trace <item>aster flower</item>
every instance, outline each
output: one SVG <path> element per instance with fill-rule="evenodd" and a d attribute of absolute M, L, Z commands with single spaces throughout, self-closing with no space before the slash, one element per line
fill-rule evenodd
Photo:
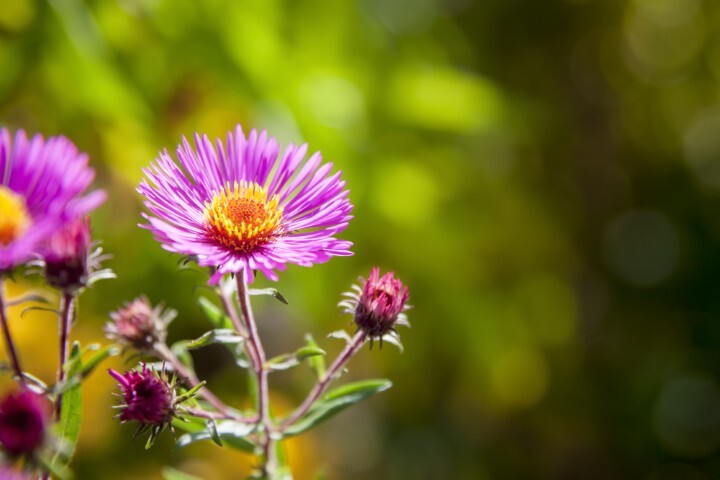
<path fill-rule="evenodd" d="M 181 412 L 177 406 L 183 402 L 189 399 L 203 386 L 204 382 L 177 396 L 176 391 L 178 384 L 175 378 L 169 379 L 165 372 L 159 373 L 147 368 L 143 363 L 142 370 L 132 370 L 122 374 L 109 368 L 109 373 L 118 383 L 124 403 L 117 406 L 121 411 L 116 417 L 123 423 L 134 420 L 140 424 L 134 436 L 150 431 L 150 437 L 147 444 L 148 449 L 165 428 L 169 426 L 174 417 L 178 417 Z"/>
<path fill-rule="evenodd" d="M 335 235 L 347 227 L 352 207 L 348 200 L 344 181 L 340 180 L 340 172 L 330 175 L 332 164 L 321 164 L 321 154 L 315 153 L 305 162 L 307 146 L 289 145 L 280 157 L 277 140 L 252 130 L 247 138 L 239 125 L 234 133 L 230 132 L 225 143 L 218 139 L 214 146 L 206 136 L 195 135 L 195 149 L 184 139 L 177 149 L 178 163 L 164 150 L 151 168 L 144 170 L 146 177 L 137 190 L 146 197 L 148 228 L 166 250 L 195 257 L 200 265 L 216 268 L 210 283 L 216 283 L 224 274 L 244 272 L 244 281 L 249 284 L 253 279 L 253 271 L 260 270 L 268 279 L 277 280 L 276 270 L 284 270 L 287 263 L 309 266 L 326 261 L 334 255 L 350 255 L 351 242 L 336 239 Z"/>
<path fill-rule="evenodd" d="M 50 419 L 50 408 L 44 397 L 27 389 L 23 389 L 17 392 L 9 394 L 0 401 L 0 443 L 5 451 L 14 456 L 33 453 L 43 442 L 46 436 L 46 432 Z"/>
<path fill-rule="evenodd" d="M 358 329 L 366 333 L 370 340 L 379 339 L 382 348 L 383 339 L 399 345 L 399 337 L 394 327 L 398 325 L 409 326 L 407 317 L 403 312 L 411 308 L 406 302 L 408 297 L 408 289 L 399 279 L 395 278 L 393 271 L 379 277 L 379 268 L 373 267 L 367 281 L 359 277 L 360 285 L 352 285 L 352 291 L 342 294 L 346 298 L 339 303 L 345 313 L 352 314 Z"/>
<path fill-rule="evenodd" d="M 69 140 L 62 136 L 45 139 L 39 134 L 28 140 L 24 131 L 19 130 L 13 139 L 7 129 L 1 128 L 0 133 L 0 272 L 9 270 L 28 261 L 37 253 L 43 253 L 45 240 L 68 222 L 84 215 L 99 205 L 105 198 L 104 192 L 96 191 L 83 196 L 94 177 L 94 171 L 88 167 L 87 156 L 79 152 Z"/>
<path fill-rule="evenodd" d="M 177 313 L 173 310 L 162 311 L 162 305 L 153 308 L 146 296 L 141 296 L 126 304 L 115 312 L 110 312 L 111 322 L 107 323 L 105 329 L 109 338 L 115 341 L 135 348 L 143 352 L 152 351 L 155 344 L 159 342 L 164 343 L 167 335 L 167 326 L 175 317 Z"/>

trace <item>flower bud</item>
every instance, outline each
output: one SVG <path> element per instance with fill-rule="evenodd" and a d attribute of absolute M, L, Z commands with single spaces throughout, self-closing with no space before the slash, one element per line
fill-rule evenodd
<path fill-rule="evenodd" d="M 410 308 L 406 303 L 408 296 L 408 290 L 399 279 L 395 278 L 393 272 L 386 273 L 383 277 L 379 279 L 379 268 L 373 268 L 367 281 L 360 279 L 362 286 L 354 285 L 353 292 L 348 292 L 344 294 L 347 298 L 339 304 L 345 308 L 346 312 L 354 316 L 354 323 L 372 339 L 377 338 L 381 340 L 383 336 L 389 333 L 395 333 L 394 326 L 398 324 L 408 326 L 407 319 L 403 312 Z"/>
<path fill-rule="evenodd" d="M 48 424 L 50 420 L 50 408 L 45 398 L 27 389 L 23 389 L 17 392 L 8 394 L 0 402 L 0 443 L 6 452 L 14 456 L 29 454 L 35 451 L 44 441 Z"/>
<path fill-rule="evenodd" d="M 111 321 L 104 327 L 110 339 L 133 347 L 143 352 L 151 351 L 156 343 L 165 341 L 167 333 L 167 326 L 176 314 L 172 309 L 162 313 L 162 307 L 159 306 L 153 309 L 147 297 L 141 296 L 114 312 L 110 313 Z"/>
<path fill-rule="evenodd" d="M 44 254 L 45 276 L 48 284 L 65 292 L 73 292 L 87 285 L 89 277 L 88 263 L 90 254 L 91 240 L 89 217 L 71 222 L 55 233 L 48 240 Z"/>
<path fill-rule="evenodd" d="M 168 381 L 143 365 L 142 371 L 131 370 L 122 374 L 110 369 L 109 374 L 119 382 L 119 387 L 122 393 L 124 404 L 119 406 L 121 411 L 117 417 L 122 422 L 134 420 L 142 424 L 159 425 L 169 422 L 173 414 L 174 388 Z"/>

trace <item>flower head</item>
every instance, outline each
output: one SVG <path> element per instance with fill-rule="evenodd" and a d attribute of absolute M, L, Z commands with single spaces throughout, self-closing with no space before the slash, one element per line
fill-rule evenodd
<path fill-rule="evenodd" d="M 377 338 L 381 341 L 388 334 L 398 335 L 394 328 L 397 325 L 409 326 L 406 315 L 402 313 L 410 308 L 406 303 L 408 296 L 408 289 L 399 279 L 395 278 L 393 272 L 389 272 L 379 278 L 379 268 L 375 267 L 371 270 L 370 277 L 366 280 L 359 278 L 361 285 L 353 285 L 353 291 L 343 294 L 347 298 L 340 302 L 340 306 L 344 307 L 344 311 L 354 316 L 354 322 L 358 328 L 367 334 L 371 340 Z"/>
<path fill-rule="evenodd" d="M 218 139 L 214 146 L 206 136 L 195 135 L 195 149 L 184 139 L 177 149 L 178 164 L 167 151 L 162 152 L 151 168 L 144 170 L 146 177 L 137 190 L 146 197 L 148 227 L 166 250 L 195 257 L 200 265 L 216 268 L 211 282 L 215 284 L 223 274 L 243 272 L 246 283 L 253 281 L 253 270 L 260 270 L 268 279 L 277 280 L 276 270 L 284 270 L 288 262 L 306 266 L 323 262 L 336 255 L 350 255 L 351 242 L 337 240 L 334 236 L 346 228 L 352 207 L 347 198 L 348 192 L 338 172 L 330 176 L 331 164 L 321 164 L 321 156 L 317 152 L 304 162 L 307 146 L 288 146 L 280 157 L 277 141 L 253 130 L 247 138 L 239 125 L 234 133 L 230 132 L 225 143 Z"/>
<path fill-rule="evenodd" d="M 32 453 L 42 444 L 46 436 L 46 432 L 50 419 L 50 409 L 44 397 L 29 390 L 25 389 L 9 394 L 0 401 L 0 443 L 6 452 L 14 456 Z"/>
<path fill-rule="evenodd" d="M 173 414 L 174 389 L 167 380 L 143 365 L 142 371 L 131 370 L 122 374 L 110 369 L 109 374 L 119 382 L 119 386 L 122 393 L 124 404 L 120 406 L 121 411 L 117 417 L 123 422 L 134 420 L 142 424 L 162 424 L 167 422 Z"/>
<path fill-rule="evenodd" d="M 28 140 L 24 131 L 19 130 L 13 139 L 7 129 L 1 128 L 0 133 L 0 271 L 9 270 L 26 262 L 38 253 L 43 254 L 48 237 L 69 222 L 86 214 L 104 201 L 105 193 L 97 190 L 83 197 L 94 177 L 94 171 L 87 166 L 87 156 L 80 153 L 72 143 L 62 136 L 45 139 L 39 134 Z"/>
<path fill-rule="evenodd" d="M 89 218 L 77 219 L 69 223 L 59 230 L 51 235 L 46 245 L 46 251 L 44 256 L 45 272 L 45 277 L 49 285 L 65 291 L 74 291 L 86 285 L 88 280 L 88 261 L 91 240 Z"/>
<path fill-rule="evenodd" d="M 108 337 L 116 341 L 135 348 L 143 352 L 151 351 L 156 343 L 165 341 L 167 333 L 167 326 L 177 313 L 173 310 L 167 310 L 163 312 L 161 305 L 153 308 L 146 297 L 142 296 L 135 299 L 116 311 L 110 313 L 111 321 L 105 327 Z"/>

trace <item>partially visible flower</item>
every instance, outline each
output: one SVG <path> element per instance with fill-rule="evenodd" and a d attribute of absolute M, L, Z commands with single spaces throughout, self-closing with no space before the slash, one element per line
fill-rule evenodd
<path fill-rule="evenodd" d="M 142 424 L 162 424 L 168 422 L 172 416 L 173 412 L 174 389 L 167 380 L 143 365 L 142 371 L 131 370 L 122 374 L 110 369 L 109 374 L 118 381 L 124 402 L 120 407 L 120 412 L 117 417 L 123 422 L 134 420 Z"/>
<path fill-rule="evenodd" d="M 252 283 L 254 271 L 259 270 L 269 279 L 278 280 L 276 270 L 284 270 L 288 263 L 308 266 L 326 261 L 337 255 L 351 255 L 350 248 L 352 244 L 335 238 L 348 224 L 352 207 L 339 172 L 330 175 L 332 164 L 321 164 L 321 156 L 317 152 L 304 162 L 307 146 L 289 145 L 280 158 L 277 140 L 252 130 L 247 138 L 238 124 L 234 134 L 230 132 L 225 143 L 218 139 L 214 146 L 206 136 L 195 135 L 195 149 L 184 139 L 177 149 L 178 164 L 167 151 L 162 152 L 151 168 L 144 170 L 146 178 L 138 187 L 150 212 L 147 227 L 166 250 L 195 257 L 200 265 L 214 268 L 215 272 L 210 281 L 214 284 L 226 273 L 242 273 L 246 283 Z"/>
<path fill-rule="evenodd" d="M 393 272 L 389 272 L 379 278 L 379 268 L 373 268 L 367 281 L 360 278 L 360 285 L 352 285 L 353 291 L 344 293 L 345 299 L 338 305 L 344 307 L 344 311 L 354 316 L 354 322 L 360 330 L 366 333 L 371 340 L 380 339 L 382 345 L 383 338 L 388 334 L 393 333 L 396 337 L 395 325 L 409 326 L 406 315 L 402 313 L 410 308 L 406 303 L 408 296 L 408 289 L 399 279 L 395 278 Z"/>
<path fill-rule="evenodd" d="M 149 301 L 144 295 L 135 299 L 116 311 L 110 313 L 111 321 L 106 324 L 105 329 L 109 338 L 115 341 L 135 348 L 143 352 L 150 352 L 156 343 L 165 341 L 167 334 L 167 326 L 174 318 L 177 313 L 173 310 L 162 311 L 162 306 L 152 307 Z"/>
<path fill-rule="evenodd" d="M 46 436 L 46 432 L 50 419 L 51 411 L 46 399 L 42 396 L 27 389 L 23 389 L 14 393 L 10 393 L 0 401 L 0 443 L 6 452 L 14 456 L 33 453 L 43 442 Z"/>
<path fill-rule="evenodd" d="M 13 139 L 8 129 L 2 128 L 0 132 L 0 272 L 9 270 L 25 263 L 37 254 L 44 254 L 45 247 L 44 242 L 55 232 L 62 228 L 69 222 L 85 215 L 99 205 L 105 198 L 104 191 L 95 191 L 83 197 L 85 192 L 94 178 L 94 171 L 88 167 L 87 156 L 79 152 L 69 140 L 62 136 L 46 139 L 38 134 L 28 140 L 24 130 L 18 130 Z"/>

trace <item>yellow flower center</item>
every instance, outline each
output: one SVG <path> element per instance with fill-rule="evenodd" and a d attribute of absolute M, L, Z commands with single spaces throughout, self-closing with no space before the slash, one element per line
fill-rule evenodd
<path fill-rule="evenodd" d="M 205 215 L 211 236 L 222 244 L 239 252 L 248 253 L 258 247 L 270 242 L 283 233 L 280 226 L 283 216 L 283 208 L 278 204 L 279 200 L 278 194 L 267 199 L 267 189 L 254 182 L 247 182 L 243 181 L 232 186 L 228 183 L 223 189 L 213 195 L 212 201 L 206 203 Z"/>
<path fill-rule="evenodd" d="M 30 224 L 31 218 L 27 210 L 23 197 L 17 194 L 5 186 L 0 185 L 0 246 L 5 246 L 9 244 L 24 233 Z"/>

